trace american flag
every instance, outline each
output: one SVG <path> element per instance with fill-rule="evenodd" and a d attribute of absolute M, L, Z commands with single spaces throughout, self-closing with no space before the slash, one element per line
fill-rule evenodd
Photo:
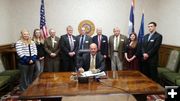
<path fill-rule="evenodd" d="M 129 26 L 128 35 L 130 35 L 133 31 L 134 33 L 134 0 L 131 0 L 131 6 L 130 13 L 129 22 Z"/>
<path fill-rule="evenodd" d="M 47 38 L 48 36 L 47 28 L 46 25 L 45 12 L 44 0 L 41 0 L 40 14 L 40 29 L 42 30 L 44 38 Z"/>

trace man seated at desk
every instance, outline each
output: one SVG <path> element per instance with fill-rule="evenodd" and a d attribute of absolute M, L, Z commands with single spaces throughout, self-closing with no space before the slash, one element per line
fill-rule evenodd
<path fill-rule="evenodd" d="M 95 43 L 91 43 L 93 44 L 90 44 L 90 53 L 83 54 L 82 58 L 81 59 L 79 64 L 78 65 L 79 69 L 78 69 L 80 73 L 85 72 L 83 71 L 87 71 L 89 70 L 93 72 L 91 73 L 95 73 L 99 72 L 104 71 L 105 67 L 105 61 L 103 57 L 104 56 L 100 54 L 102 53 L 97 52 L 97 45 Z"/>

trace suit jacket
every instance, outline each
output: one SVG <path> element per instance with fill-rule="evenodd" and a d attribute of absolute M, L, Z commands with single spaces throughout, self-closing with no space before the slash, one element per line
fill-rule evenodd
<path fill-rule="evenodd" d="M 100 51 L 102 55 L 108 55 L 108 41 L 107 36 L 103 35 L 102 34 L 101 41 L 101 46 L 100 44 L 101 48 L 100 46 Z M 93 43 L 96 43 L 97 47 L 98 45 L 98 35 L 94 36 L 92 39 Z"/>
<path fill-rule="evenodd" d="M 84 44 L 83 45 L 83 49 L 89 49 L 89 47 L 92 42 L 92 38 L 90 36 L 86 35 L 85 34 Z M 81 35 L 78 35 L 77 37 L 78 47 L 78 51 L 79 49 L 80 45 L 79 47 L 80 41 L 80 39 Z"/>
<path fill-rule="evenodd" d="M 58 56 L 60 50 L 59 43 L 59 37 L 55 36 L 54 48 L 53 46 L 52 48 L 52 44 L 51 37 L 49 37 L 45 40 L 44 45 L 44 47 L 46 52 L 46 54 L 47 52 L 49 57 L 50 53 L 54 53 Z"/>
<path fill-rule="evenodd" d="M 88 71 L 90 67 L 90 62 L 91 58 L 90 60 L 91 56 L 90 53 L 85 53 L 87 54 L 83 54 L 80 64 L 80 66 L 78 66 L 84 68 L 85 71 Z M 98 52 L 96 55 L 96 69 L 100 69 L 98 70 L 103 71 L 105 70 L 105 61 L 102 55 L 100 55 L 102 54 Z"/>
<path fill-rule="evenodd" d="M 66 34 L 62 36 L 61 35 L 60 42 L 60 46 L 62 59 L 66 59 L 71 58 L 68 53 L 71 52 L 73 52 L 74 51 L 76 54 L 78 47 L 77 40 L 75 36 L 72 35 L 73 40 L 74 44 L 74 49 L 71 51 L 69 40 L 68 35 Z"/>
<path fill-rule="evenodd" d="M 150 34 L 146 34 L 144 37 L 143 43 L 142 46 L 142 54 L 145 53 L 146 53 L 150 56 L 149 57 L 147 61 L 151 63 L 155 63 L 153 64 L 158 65 L 158 53 L 160 46 L 162 42 L 162 35 L 157 32 L 155 32 L 151 37 L 149 41 L 148 40 Z"/>
<path fill-rule="evenodd" d="M 124 57 L 125 46 L 127 43 L 127 37 L 123 35 L 120 34 L 120 37 L 118 49 L 118 54 L 120 61 L 122 61 Z M 114 51 L 114 37 L 115 37 L 113 34 L 111 37 L 110 35 L 109 42 L 109 53 L 112 59 L 112 55 Z"/>

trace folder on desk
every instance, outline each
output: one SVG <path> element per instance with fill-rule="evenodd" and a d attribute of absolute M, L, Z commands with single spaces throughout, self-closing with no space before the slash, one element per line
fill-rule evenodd
<path fill-rule="evenodd" d="M 86 71 L 82 73 L 81 73 L 83 77 L 87 77 L 98 76 L 96 77 L 106 76 L 106 74 L 103 70 L 103 72 L 95 73 L 90 72 L 92 71 Z"/>

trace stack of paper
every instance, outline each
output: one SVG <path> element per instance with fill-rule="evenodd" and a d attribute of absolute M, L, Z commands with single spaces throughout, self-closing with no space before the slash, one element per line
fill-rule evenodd
<path fill-rule="evenodd" d="M 90 71 L 86 71 L 82 73 L 81 73 L 83 77 L 87 77 L 96 76 L 100 76 L 98 77 L 102 76 L 106 76 L 105 72 L 104 71 L 102 72 L 97 73 L 93 73 Z"/>

